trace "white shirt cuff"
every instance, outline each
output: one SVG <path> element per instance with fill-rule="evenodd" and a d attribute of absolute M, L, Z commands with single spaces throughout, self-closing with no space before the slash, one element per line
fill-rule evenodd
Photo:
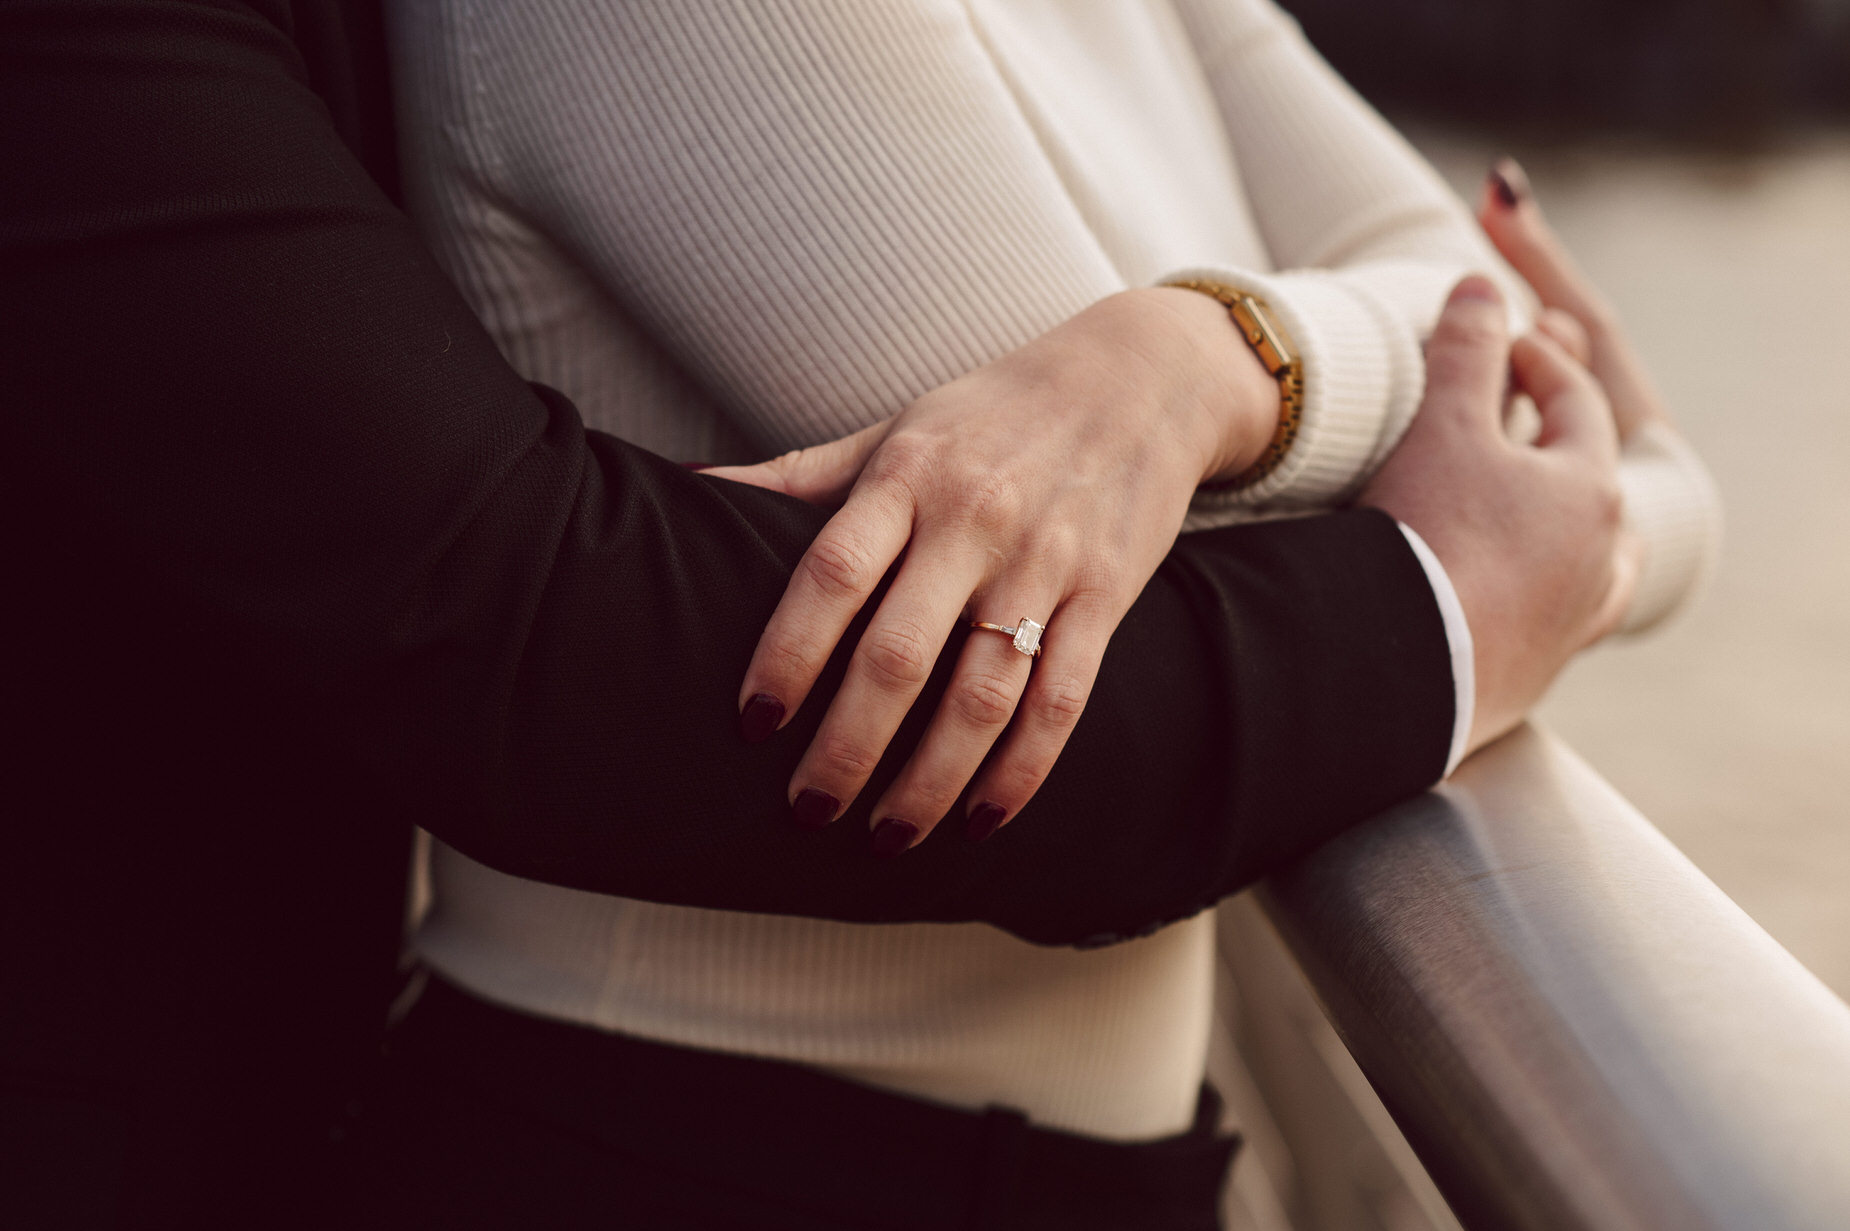
<path fill-rule="evenodd" d="M 1464 610 L 1451 581 L 1439 559 L 1417 532 L 1404 524 L 1397 523 L 1425 571 L 1441 614 L 1448 643 L 1456 697 L 1454 727 L 1443 777 L 1448 777 L 1463 759 L 1474 717 L 1475 699 L 1474 645 Z"/>

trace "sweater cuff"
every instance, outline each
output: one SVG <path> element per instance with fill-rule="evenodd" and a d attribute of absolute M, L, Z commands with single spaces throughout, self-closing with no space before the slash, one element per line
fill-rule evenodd
<path fill-rule="evenodd" d="M 1291 507 L 1331 506 L 1347 501 L 1398 442 L 1416 411 L 1423 383 L 1423 359 L 1414 331 L 1369 289 L 1344 280 L 1339 272 L 1308 270 L 1266 275 L 1209 266 L 1172 272 L 1162 282 L 1191 279 L 1218 283 L 1264 299 L 1290 337 L 1304 370 L 1304 402 L 1299 432 L 1282 462 L 1259 482 L 1237 489 L 1205 487 L 1197 492 L 1193 508 L 1202 513 L 1264 505 Z"/>
<path fill-rule="evenodd" d="M 1652 423 L 1635 434 L 1622 450 L 1620 472 L 1626 527 L 1644 540 L 1645 554 L 1635 595 L 1619 630 L 1625 634 L 1646 631 L 1682 608 L 1703 588 L 1718 559 L 1721 530 L 1720 499 L 1712 479 L 1694 448 L 1670 424 Z"/>

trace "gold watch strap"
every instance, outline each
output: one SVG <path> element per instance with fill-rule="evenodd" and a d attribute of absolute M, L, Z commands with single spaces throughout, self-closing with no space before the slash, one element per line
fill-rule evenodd
<path fill-rule="evenodd" d="M 1281 408 L 1276 430 L 1258 460 L 1228 482 L 1211 485 L 1225 490 L 1249 487 L 1269 475 L 1284 460 L 1301 426 L 1304 399 L 1302 365 L 1289 336 L 1263 300 L 1249 293 L 1214 282 L 1190 279 L 1165 284 L 1207 295 L 1225 305 L 1235 326 L 1269 372 L 1280 383 Z"/>

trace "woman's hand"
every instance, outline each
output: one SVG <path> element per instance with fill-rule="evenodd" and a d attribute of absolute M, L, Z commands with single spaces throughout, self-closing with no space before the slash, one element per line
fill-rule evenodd
<path fill-rule="evenodd" d="M 1480 196 L 1477 218 L 1494 246 L 1537 294 L 1544 309 L 1536 325 L 1588 367 L 1608 398 L 1622 445 L 1649 424 L 1671 425 L 1661 398 L 1611 306 L 1576 263 L 1546 221 L 1520 165 L 1505 157 L 1490 171 Z"/>
<path fill-rule="evenodd" d="M 766 739 L 803 701 L 851 622 L 896 560 L 904 560 L 855 650 L 845 679 L 789 786 L 793 818 L 806 828 L 827 825 L 861 791 L 954 631 L 974 619 L 1012 626 L 1023 616 L 1046 626 L 1038 660 L 1017 651 L 1008 637 L 982 631 L 969 635 L 945 698 L 915 753 L 872 812 L 874 853 L 894 856 L 924 838 L 970 784 L 966 833 L 983 839 L 1021 810 L 1046 777 L 1085 706 L 1110 635 L 1174 542 L 1196 485 L 1250 466 L 1271 436 L 1279 413 L 1279 390 L 1216 302 L 1195 292 L 1163 288 L 1124 292 L 1101 301 L 1021 349 L 926 395 L 889 421 L 849 437 L 757 466 L 711 469 L 710 475 L 782 490 L 810 501 L 847 500 L 803 557 L 758 646 L 740 691 L 742 729 L 747 739 Z"/>

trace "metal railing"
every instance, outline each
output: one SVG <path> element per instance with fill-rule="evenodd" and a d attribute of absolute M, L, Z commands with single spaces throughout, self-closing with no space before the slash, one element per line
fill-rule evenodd
<path fill-rule="evenodd" d="M 1344 1041 L 1466 1228 L 1820 1230 L 1850 1228 L 1850 1009 L 1744 913 L 1578 757 L 1547 733 L 1525 728 L 1473 758 L 1443 787 L 1343 836 L 1260 888 L 1260 898 Z"/>

